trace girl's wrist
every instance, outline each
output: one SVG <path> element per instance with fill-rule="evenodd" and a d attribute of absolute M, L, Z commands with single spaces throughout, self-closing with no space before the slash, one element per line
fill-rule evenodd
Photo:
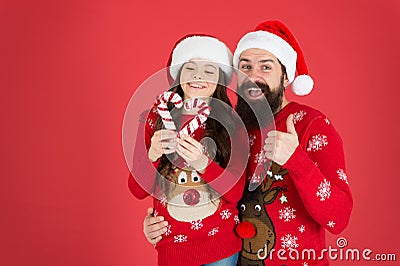
<path fill-rule="evenodd" d="M 208 158 L 207 156 L 203 154 L 199 159 L 189 164 L 195 169 L 195 170 L 201 174 L 203 174 L 205 171 L 208 165 Z"/>

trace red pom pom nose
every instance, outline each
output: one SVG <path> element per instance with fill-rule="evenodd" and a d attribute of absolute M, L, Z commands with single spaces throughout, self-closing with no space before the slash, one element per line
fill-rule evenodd
<path fill-rule="evenodd" d="M 236 231 L 240 237 L 245 239 L 247 238 L 251 238 L 255 236 L 256 232 L 256 230 L 254 226 L 250 222 L 244 221 L 245 222 L 241 222 L 236 228 Z"/>
<path fill-rule="evenodd" d="M 183 195 L 183 200 L 185 203 L 186 204 L 190 206 L 194 206 L 198 204 L 200 201 L 200 194 L 197 190 L 193 189 L 190 189 L 186 191 L 185 192 Z"/>

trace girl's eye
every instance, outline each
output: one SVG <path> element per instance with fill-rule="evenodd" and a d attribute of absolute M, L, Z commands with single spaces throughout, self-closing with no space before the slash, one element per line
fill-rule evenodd
<path fill-rule="evenodd" d="M 243 65 L 242 64 L 241 69 L 246 69 L 247 70 L 252 68 L 248 65 Z"/>
<path fill-rule="evenodd" d="M 187 70 L 194 70 L 194 68 L 192 67 L 186 67 Z"/>
<path fill-rule="evenodd" d="M 261 207 L 258 203 L 257 205 L 255 205 L 254 209 L 259 212 L 261 211 Z"/>
<path fill-rule="evenodd" d="M 211 75 L 215 74 L 217 70 L 218 69 L 213 68 L 215 67 L 208 66 L 204 68 L 204 73 Z"/>
<path fill-rule="evenodd" d="M 269 66 L 263 66 L 262 69 L 265 70 L 269 70 L 272 68 Z"/>

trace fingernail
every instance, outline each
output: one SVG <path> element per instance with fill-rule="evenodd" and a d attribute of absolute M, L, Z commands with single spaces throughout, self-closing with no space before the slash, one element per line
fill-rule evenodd
<path fill-rule="evenodd" d="M 164 223 L 163 221 L 163 226 L 167 226 L 168 224 L 168 222 L 166 220 Z"/>

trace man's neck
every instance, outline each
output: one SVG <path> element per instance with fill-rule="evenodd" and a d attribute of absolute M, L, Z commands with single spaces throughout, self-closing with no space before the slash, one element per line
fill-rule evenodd
<path fill-rule="evenodd" d="M 274 116 L 275 116 L 291 102 L 287 100 L 284 94 L 282 98 L 282 103 L 280 107 L 274 114 Z"/>

